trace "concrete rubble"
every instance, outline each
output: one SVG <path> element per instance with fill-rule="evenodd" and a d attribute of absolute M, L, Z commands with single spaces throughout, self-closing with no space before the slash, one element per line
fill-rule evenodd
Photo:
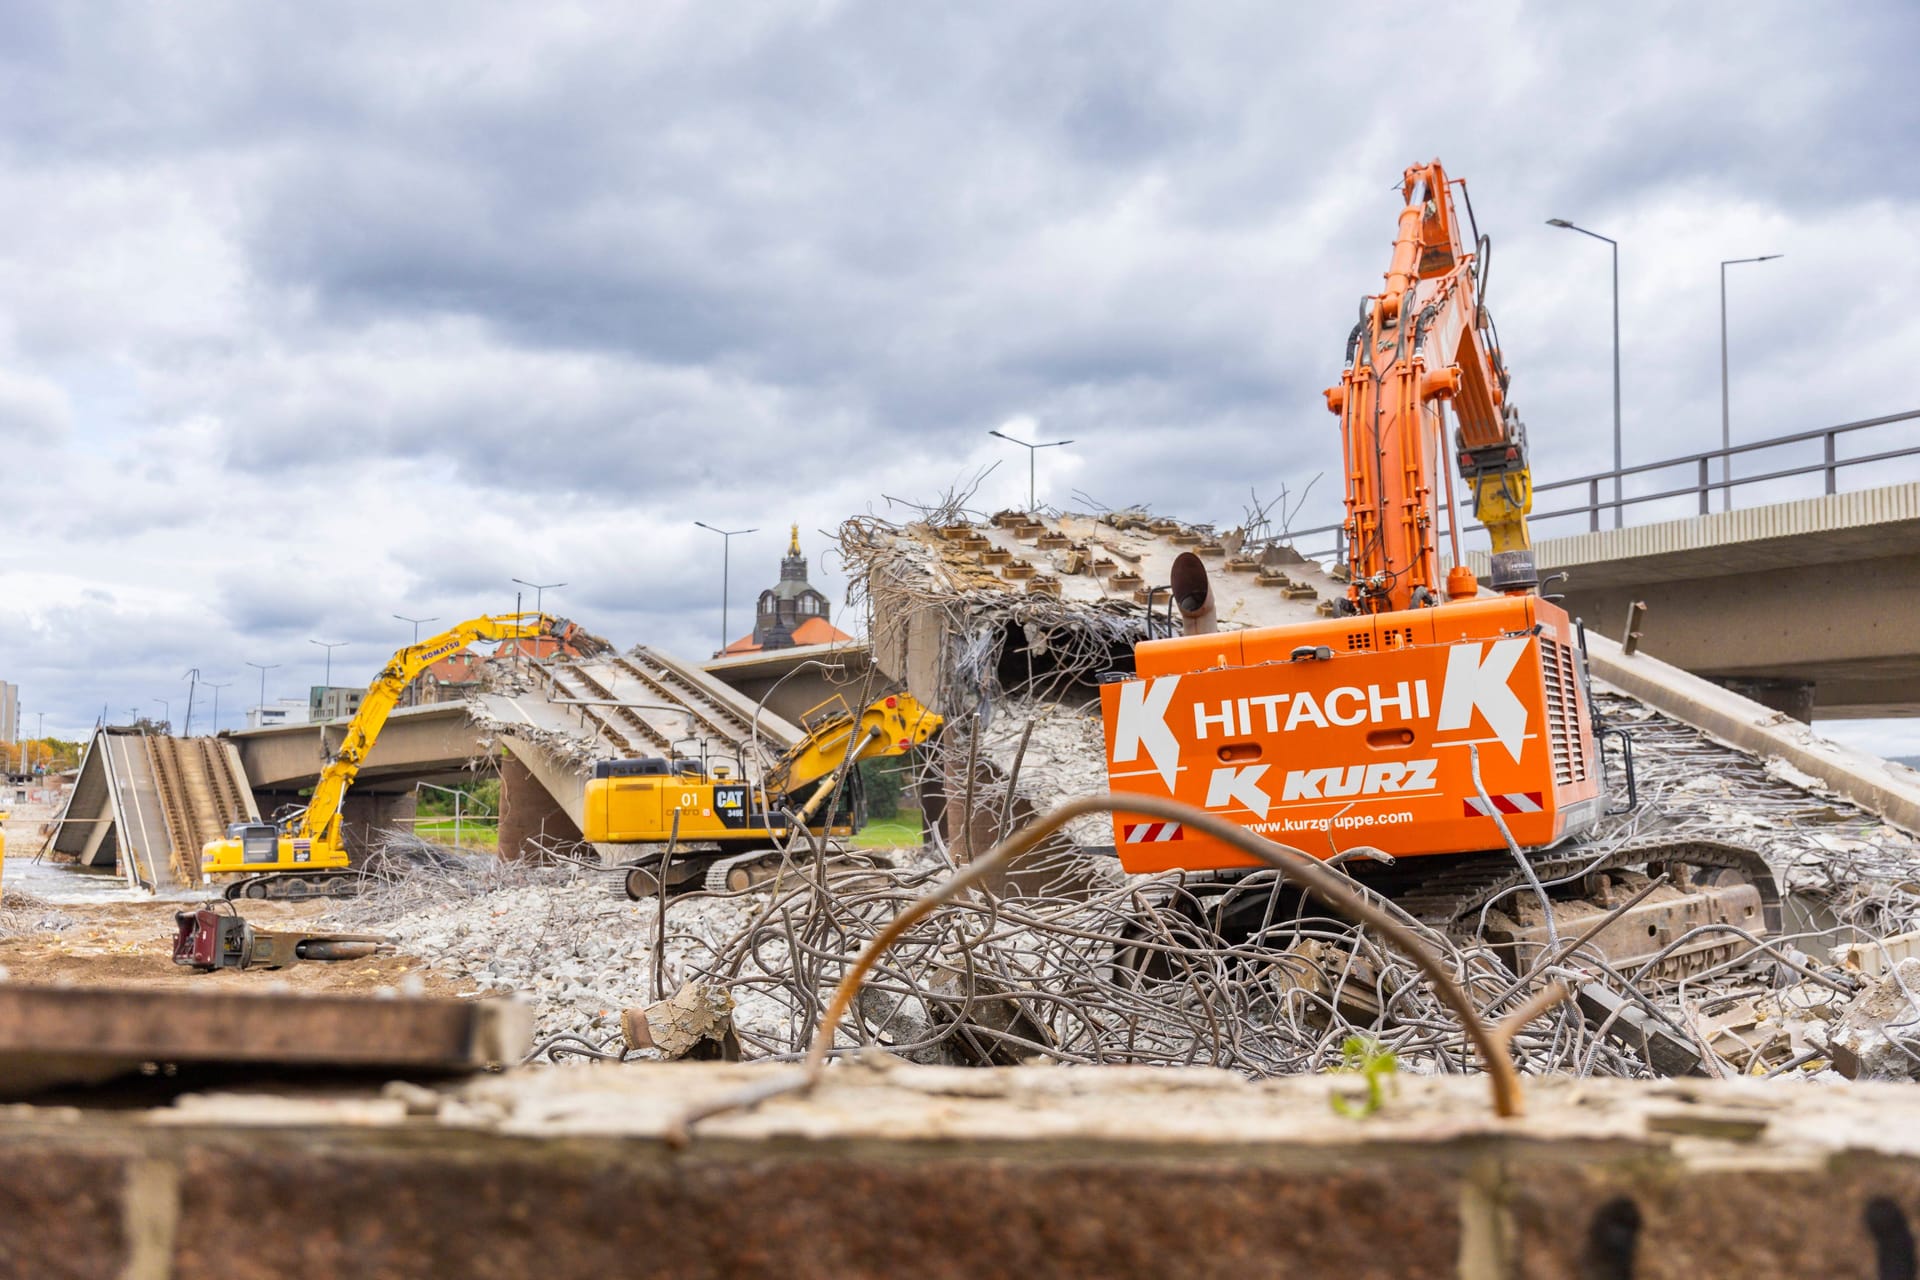
<path fill-rule="evenodd" d="M 30 894 L 13 890 L 0 891 L 0 938 L 37 933 L 56 932 L 72 927 L 74 919 L 54 905 L 44 902 Z"/>
<path fill-rule="evenodd" d="M 724 1002 L 746 1059 L 796 1054 L 848 957 L 949 868 L 1060 799 L 1102 790 L 1104 750 L 1092 692 L 1132 642 L 1159 627 L 1144 602 L 1112 587 L 1115 565 L 1157 565 L 1193 545 L 1250 563 L 1222 611 L 1263 621 L 1313 615 L 1338 583 L 1297 570 L 1262 574 L 1270 555 L 1239 536 L 1136 517 L 1012 517 L 967 525 L 949 516 L 903 530 L 868 520 L 849 525 L 845 549 L 874 608 L 875 663 L 950 715 L 916 782 L 944 815 L 927 850 L 854 876 L 793 874 L 775 888 L 678 896 L 665 907 L 621 897 L 618 879 L 593 865 L 451 877 L 427 869 L 335 910 L 332 925 L 385 933 L 448 976 L 528 995 L 549 1056 L 651 1056 L 621 1024 L 691 985 Z M 1125 877 L 1110 856 L 1110 825 L 1100 816 L 1080 820 L 992 895 L 941 905 L 881 965 L 841 1043 L 849 1051 L 875 1043 L 922 1062 L 1209 1063 L 1259 1078 L 1331 1068 L 1352 1034 L 1380 1039 L 1413 1074 L 1474 1070 L 1451 1022 L 1401 958 L 1339 919 L 1303 918 L 1274 947 L 1276 962 L 1252 967 L 1233 939 L 1213 936 L 1182 911 L 1179 876 Z M 1896 969 L 1865 997 L 1874 975 L 1829 954 L 1836 946 L 1875 946 L 1920 927 L 1920 840 L 1853 804 L 1808 770 L 1722 742 L 1598 681 L 1600 714 L 1635 737 L 1641 804 L 1593 833 L 1600 850 L 1650 837 L 1723 839 L 1760 852 L 1789 896 L 1784 934 L 1762 948 L 1730 940 L 1703 960 L 1709 970 L 1680 984 L 1573 963 L 1563 975 L 1583 996 L 1515 1043 L 1525 1070 L 1593 1075 L 1780 1075 L 1829 1081 L 1896 1071 L 1914 1004 Z M 522 718 L 513 735 L 543 717 L 577 726 L 555 758 L 620 753 L 603 709 L 582 708 L 564 674 L 485 695 Z M 1493 1003 L 1526 984 L 1491 950 L 1447 945 L 1468 986 Z M 1113 961 L 1156 931 L 1172 942 L 1170 967 L 1127 976 Z M 1310 592 L 1259 581 L 1270 575 L 1315 588 Z M 609 694 L 620 671 L 591 676 Z M 1077 549 L 1112 560 L 1102 574 Z M 1035 575 L 1005 576 L 1024 557 Z"/>
<path fill-rule="evenodd" d="M 654 978 L 660 911 L 657 901 L 633 902 L 624 897 L 620 877 L 573 870 L 520 867 L 488 877 L 454 877 L 423 870 L 389 888 L 369 893 L 334 910 L 329 922 L 380 932 L 447 975 L 471 981 L 481 992 L 518 992 L 532 1003 L 537 1040 L 567 1033 L 602 1041 L 619 1035 L 622 1013 L 657 1001 Z M 741 897 L 694 896 L 669 903 L 661 989 L 671 993 L 749 924 L 761 905 L 761 894 Z M 793 1033 L 786 1009 L 746 987 L 733 994 L 732 1022 L 752 1042 L 785 1042 Z"/>
<path fill-rule="evenodd" d="M 1674 708 L 1692 705 L 1656 667 L 1595 664 L 1598 714 L 1633 735 L 1640 802 L 1586 837 L 1597 855 L 1659 841 L 1725 841 L 1759 853 L 1786 894 L 1783 928 L 1763 942 L 1730 929 L 1683 971 L 1613 965 L 1589 948 L 1528 968 L 1488 941 L 1422 925 L 1422 939 L 1489 1024 L 1555 978 L 1570 998 L 1526 1013 L 1509 1046 L 1531 1098 L 1526 1119 L 1494 1121 L 1462 1024 L 1406 955 L 1309 898 L 1285 899 L 1273 874 L 1249 876 L 1230 891 L 1266 908 L 1254 946 L 1194 894 L 1198 877 L 1122 873 L 1106 816 L 1083 817 L 978 890 L 928 904 L 928 892 L 1038 813 L 1106 787 L 1097 691 L 1138 640 L 1175 631 L 1161 584 L 1185 551 L 1207 562 L 1226 628 L 1324 617 L 1343 584 L 1267 531 L 1187 524 L 1139 513 L 966 516 L 951 504 L 910 525 L 849 521 L 841 549 L 871 616 L 873 668 L 948 718 L 912 780 L 930 820 L 927 844 L 851 866 L 798 839 L 772 883 L 631 901 L 624 891 L 626 849 L 547 842 L 551 862 L 406 855 L 412 837 L 390 840 L 391 867 L 319 919 L 320 926 L 382 935 L 468 996 L 519 995 L 532 1026 L 515 1030 L 512 1070 L 484 1082 L 295 1098 L 186 1094 L 127 1129 L 111 1115 L 18 1108 L 0 1141 L 73 1159 L 75 1186 L 123 1158 L 177 1187 L 214 1162 L 256 1173 L 271 1198 L 278 1165 L 246 1155 L 255 1140 L 323 1143 L 327 1176 L 389 1190 L 395 1220 L 437 1242 L 436 1265 L 458 1265 L 462 1243 L 434 1234 L 445 1157 L 421 1133 L 457 1133 L 471 1162 L 466 1190 L 507 1205 L 531 1182 L 563 1189 L 514 1243 L 573 1229 L 525 1259 L 670 1257 L 690 1231 L 726 1271 L 845 1271 L 869 1256 L 931 1277 L 1077 1260 L 1104 1274 L 1159 1274 L 1178 1243 L 1276 1220 L 1298 1275 L 1684 1275 L 1737 1258 L 1741 1275 L 1808 1274 L 1803 1233 L 1771 1232 L 1764 1208 L 1785 1191 L 1830 1210 L 1836 1234 L 1824 1262 L 1884 1266 L 1920 1190 L 1920 1149 L 1896 1120 L 1920 1105 L 1883 1082 L 1920 1080 L 1920 838 L 1875 798 L 1908 785 L 1892 773 L 1861 790 L 1797 734 L 1709 732 Z M 804 732 L 699 670 L 642 647 L 575 661 L 503 665 L 467 706 L 485 755 L 504 748 L 576 823 L 581 783 L 599 758 L 700 753 L 763 767 Z M 667 1154 L 684 1110 L 800 1058 L 853 958 L 912 906 L 928 908 L 880 960 L 835 1035 L 823 1087 L 701 1122 L 691 1156 Z M 336 1209 L 308 1227 L 311 1240 L 349 1240 L 402 1268 L 416 1257 L 403 1232 Z M 183 1268 L 205 1259 L 212 1224 L 238 1200 L 173 1201 L 167 1243 Z M 1355 1058 L 1392 1062 L 1384 1104 L 1365 1122 L 1338 1116 L 1329 1101 Z M 13 892 L 0 899 L 0 938 L 66 928 L 63 911 Z M 765 1166 L 797 1162 L 825 1217 L 780 1216 L 791 1199 Z M 1115 1208 L 1151 1199 L 1183 1226 L 1176 1237 Z M 1529 925 L 1537 904 L 1521 898 L 1488 908 L 1495 929 Z M 1225 1252 L 1193 1269 L 1236 1274 L 1274 1256 Z M 104 805 L 118 795 L 104 736 L 91 785 Z M 1616 898 L 1661 887 L 1627 870 L 1599 890 Z M 0 1173 L 0 1203 L 29 1206 L 34 1191 Z M 0 1245 L 0 1269 L 33 1256 L 33 1238 Z M 1630 1269 L 1638 1239 L 1660 1243 L 1644 1270 Z M 686 1057 L 744 1061 L 694 1070 L 663 1065 Z M 588 1165 L 618 1190 L 596 1192 L 575 1176 Z M 1747 714 L 1714 696 L 1715 726 Z M 990 1243 L 953 1251 L 955 1231 Z"/>

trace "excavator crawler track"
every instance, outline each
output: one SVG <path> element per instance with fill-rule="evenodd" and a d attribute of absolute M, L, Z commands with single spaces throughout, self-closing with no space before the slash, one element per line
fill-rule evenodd
<path fill-rule="evenodd" d="M 1779 934 L 1782 924 L 1782 897 L 1770 867 L 1757 852 L 1737 845 L 1702 839 L 1653 839 L 1602 851 L 1578 842 L 1531 854 L 1528 866 L 1547 893 L 1562 943 L 1567 942 L 1660 871 L 1668 873 L 1670 887 L 1648 899 L 1636 923 L 1657 922 L 1637 946 L 1612 925 L 1606 934 L 1619 948 L 1599 950 L 1637 970 L 1643 958 L 1666 951 L 1667 955 L 1644 974 L 1651 981 L 1673 980 L 1711 966 L 1732 953 L 1734 937 L 1710 928 L 1672 949 L 1665 945 L 1699 925 L 1729 924 L 1760 936 Z M 1494 851 L 1454 856 L 1402 859 L 1390 866 L 1360 861 L 1345 864 L 1356 880 L 1425 925 L 1463 945 L 1488 944 L 1502 950 L 1522 942 L 1529 957 L 1546 946 L 1537 896 L 1528 875 L 1507 851 Z M 1230 930 L 1270 916 L 1268 889 L 1245 884 L 1245 876 L 1231 872 L 1208 890 L 1197 884 L 1201 898 L 1216 901 L 1214 926 Z M 1736 898 L 1727 898 L 1729 887 L 1750 884 L 1753 892 L 1735 888 Z M 1608 891 L 1599 898 L 1587 891 L 1604 885 Z M 1741 914 L 1757 905 L 1757 920 Z"/>
<path fill-rule="evenodd" d="M 360 892 L 364 879 L 360 872 L 350 869 L 294 873 L 275 873 L 248 877 L 231 882 L 223 890 L 223 897 L 230 901 L 262 900 L 301 901 L 319 898 L 341 898 L 354 896 Z"/>
<path fill-rule="evenodd" d="M 1424 923 L 1463 937 L 1477 933 L 1481 914 L 1517 893 L 1531 892 L 1530 881 L 1509 853 L 1490 852 L 1445 859 L 1401 860 L 1384 879 L 1356 871 L 1356 878 L 1387 893 L 1404 909 Z M 1589 846 L 1576 843 L 1532 854 L 1529 861 L 1535 876 L 1548 888 L 1583 876 L 1649 865 L 1681 866 L 1733 872 L 1751 881 L 1760 893 L 1769 932 L 1778 932 L 1781 926 L 1781 896 L 1770 867 L 1757 852 L 1715 840 L 1655 840 L 1625 845 L 1606 853 L 1597 853 Z M 1431 871 L 1420 864 L 1428 861 L 1448 864 Z"/>

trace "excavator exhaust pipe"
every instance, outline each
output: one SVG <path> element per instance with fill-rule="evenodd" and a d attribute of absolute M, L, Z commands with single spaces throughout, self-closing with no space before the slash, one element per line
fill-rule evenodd
<path fill-rule="evenodd" d="M 1211 634 L 1217 631 L 1217 612 L 1208 574 L 1202 560 L 1192 552 L 1182 552 L 1173 562 L 1170 581 L 1172 599 L 1183 617 L 1185 635 Z"/>

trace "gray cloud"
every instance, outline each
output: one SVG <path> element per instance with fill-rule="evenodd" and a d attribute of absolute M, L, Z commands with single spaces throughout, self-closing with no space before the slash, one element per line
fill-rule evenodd
<path fill-rule="evenodd" d="M 1826 12 L 1767 2 L 1724 13 L 1631 3 L 1592 13 L 1510 0 L 1454 13 L 1446 58 L 1384 58 L 1379 21 L 1251 4 L 1177 8 L 1145 3 L 925 10 L 873 2 L 547 10 L 500 4 L 10 8 L 0 17 L 0 192 L 0 446 L 14 466 L 9 541 L 30 568 L 0 571 L 0 634 L 22 637 L 3 674 L 76 723 L 199 667 L 275 659 L 292 690 L 320 676 L 310 632 L 353 641 L 336 656 L 360 677 L 410 632 L 392 612 L 458 617 L 511 606 L 511 576 L 569 580 L 554 605 L 611 634 L 699 655 L 718 640 L 717 546 L 691 520 L 767 526 L 734 546 L 734 630 L 794 519 L 831 584 L 817 533 L 888 495 L 923 499 L 1000 458 L 978 499 L 989 508 L 1024 498 L 1025 464 L 983 433 L 1015 418 L 1079 446 L 1043 464 L 1041 487 L 1230 523 L 1248 501 L 1321 474 L 1298 523 L 1331 520 L 1339 498 L 1334 421 L 1321 404 L 1357 304 L 1386 267 L 1402 166 L 1438 154 L 1471 185 L 1479 225 L 1495 237 L 1492 297 L 1544 478 L 1599 469 L 1611 454 L 1606 247 L 1541 225 L 1563 215 L 1621 239 L 1625 426 L 1630 460 L 1670 456 L 1719 439 L 1717 260 L 1761 251 L 1789 256 L 1733 283 L 1734 415 L 1741 439 L 1903 408 L 1920 269 L 1902 249 L 1920 197 L 1902 156 L 1920 130 L 1920 96 L 1909 84 L 1920 16 L 1891 1 Z"/>

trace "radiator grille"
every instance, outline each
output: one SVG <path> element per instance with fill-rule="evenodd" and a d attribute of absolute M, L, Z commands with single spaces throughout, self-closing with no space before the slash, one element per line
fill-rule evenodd
<path fill-rule="evenodd" d="M 1370 631 L 1348 633 L 1347 646 L 1349 651 L 1371 650 L 1373 646 L 1373 637 Z"/>
<path fill-rule="evenodd" d="M 1540 638 L 1548 740 L 1556 784 L 1563 785 L 1587 780 L 1589 767 L 1583 736 L 1580 731 L 1579 701 L 1573 657 L 1570 647 L 1551 636 L 1542 634 Z"/>

